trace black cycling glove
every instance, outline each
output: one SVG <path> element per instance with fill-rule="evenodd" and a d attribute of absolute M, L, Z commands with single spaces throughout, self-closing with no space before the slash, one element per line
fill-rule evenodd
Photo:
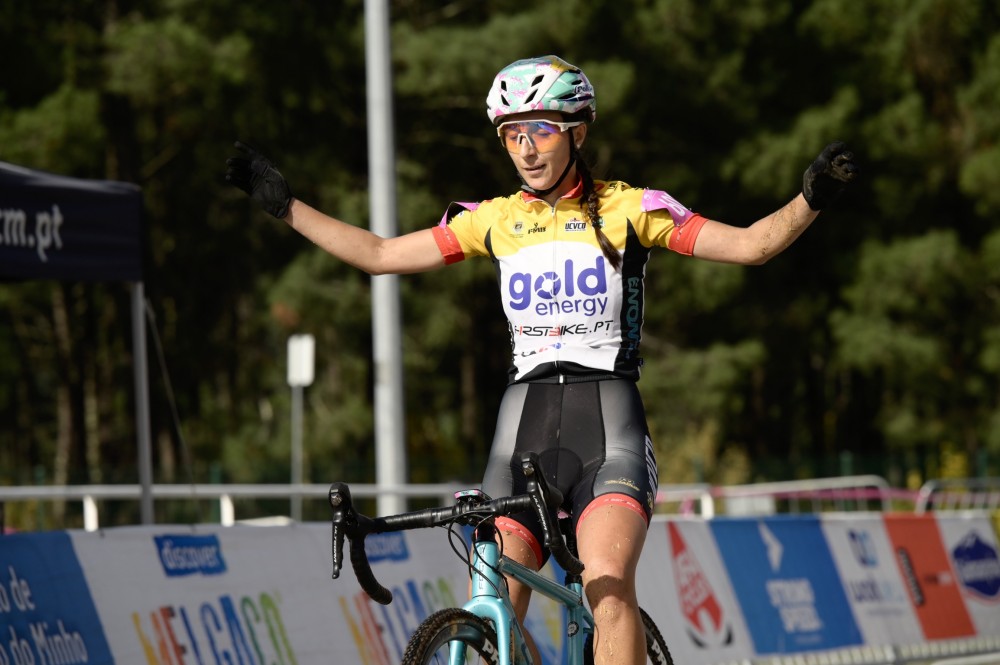
<path fill-rule="evenodd" d="M 227 161 L 226 181 L 244 191 L 267 212 L 279 219 L 285 219 L 292 199 L 292 194 L 287 182 L 271 161 L 252 147 L 237 140 L 234 146 L 246 156 L 231 157 Z"/>
<path fill-rule="evenodd" d="M 806 170 L 803 177 L 803 195 L 812 210 L 819 211 L 834 202 L 848 185 L 855 179 L 859 171 L 854 161 L 854 155 L 843 142 L 835 141 L 827 146 L 818 157 Z"/>

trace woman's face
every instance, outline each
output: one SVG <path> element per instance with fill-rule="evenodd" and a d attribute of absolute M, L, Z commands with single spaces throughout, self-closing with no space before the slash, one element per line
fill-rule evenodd
<path fill-rule="evenodd" d="M 572 141 L 578 146 L 582 145 L 586 132 L 586 125 L 581 124 L 562 131 L 552 132 L 557 128 L 527 124 L 511 125 L 501 124 L 501 136 L 507 135 L 509 139 L 506 148 L 519 173 L 526 184 L 535 190 L 543 190 L 553 185 L 564 171 L 571 155 L 570 145 Z M 528 123 L 535 121 L 565 122 L 562 114 L 552 111 L 541 111 L 511 115 L 504 118 L 503 123 Z M 568 191 L 575 183 L 575 178 L 567 178 L 564 182 Z"/>

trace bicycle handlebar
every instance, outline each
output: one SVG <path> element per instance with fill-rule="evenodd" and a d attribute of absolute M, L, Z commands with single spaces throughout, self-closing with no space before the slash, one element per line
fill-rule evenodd
<path fill-rule="evenodd" d="M 339 577 L 343 563 L 343 545 L 345 537 L 350 541 L 350 558 L 353 570 L 363 590 L 376 602 L 386 605 L 392 601 L 392 593 L 378 582 L 370 566 L 364 544 L 367 534 L 381 533 L 439 526 L 455 522 L 475 523 L 484 518 L 502 516 L 526 510 L 534 510 L 541 523 L 544 537 L 544 545 L 567 573 L 579 575 L 585 567 L 569 550 L 553 516 L 562 502 L 561 493 L 555 488 L 551 488 L 540 471 L 536 453 L 525 453 L 520 458 L 522 469 L 527 479 L 527 490 L 525 494 L 495 499 L 463 501 L 453 506 L 426 509 L 372 519 L 355 510 L 348 485 L 340 482 L 332 484 L 329 491 L 329 501 L 333 512 L 332 527 L 333 580 Z"/>

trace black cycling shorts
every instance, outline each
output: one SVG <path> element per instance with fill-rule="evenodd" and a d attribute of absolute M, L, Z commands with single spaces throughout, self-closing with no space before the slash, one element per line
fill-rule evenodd
<path fill-rule="evenodd" d="M 587 507 L 602 502 L 619 503 L 643 515 L 648 526 L 657 489 L 657 468 L 642 401 L 635 382 L 623 378 L 573 383 L 519 383 L 508 386 L 501 402 L 496 430 L 482 486 L 485 493 L 495 498 L 524 492 L 527 485 L 518 460 L 520 452 L 531 451 L 538 453 L 542 469 L 549 484 L 559 489 L 565 498 L 561 508 L 572 517 L 574 532 Z M 510 516 L 510 520 L 498 519 L 498 527 L 513 531 L 532 546 L 541 566 L 548 555 L 540 546 L 544 536 L 534 513 L 526 512 Z"/>

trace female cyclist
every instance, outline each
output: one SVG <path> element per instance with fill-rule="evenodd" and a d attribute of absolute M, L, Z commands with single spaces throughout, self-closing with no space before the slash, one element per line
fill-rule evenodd
<path fill-rule="evenodd" d="M 521 491 L 522 476 L 511 465 L 517 451 L 536 450 L 549 481 L 563 493 L 565 510 L 573 517 L 580 558 L 585 564 L 584 587 L 596 621 L 595 663 L 645 663 L 645 645 L 636 596 L 635 572 L 652 512 L 657 483 L 656 463 L 636 382 L 639 377 L 644 272 L 649 253 L 656 246 L 701 259 L 740 264 L 762 264 L 789 246 L 858 174 L 851 154 L 841 142 L 831 143 L 804 173 L 802 193 L 773 213 L 745 227 L 727 225 L 690 211 L 666 192 L 593 179 L 579 151 L 596 116 L 595 91 L 583 71 L 556 56 L 515 61 L 497 74 L 487 97 L 487 113 L 522 182 L 520 192 L 479 203 L 452 204 L 438 226 L 388 239 L 321 213 L 292 196 L 286 181 L 267 158 L 244 144 L 236 143 L 243 155 L 228 159 L 227 180 L 247 193 L 265 209 L 334 256 L 371 274 L 427 272 L 474 256 L 487 256 L 494 262 L 511 334 L 513 361 L 482 486 L 487 495 L 502 496 Z M 544 563 L 539 526 L 529 514 L 498 522 L 505 554 L 536 569 Z M 527 609 L 530 590 L 511 581 L 511 596 L 521 620 Z"/>

